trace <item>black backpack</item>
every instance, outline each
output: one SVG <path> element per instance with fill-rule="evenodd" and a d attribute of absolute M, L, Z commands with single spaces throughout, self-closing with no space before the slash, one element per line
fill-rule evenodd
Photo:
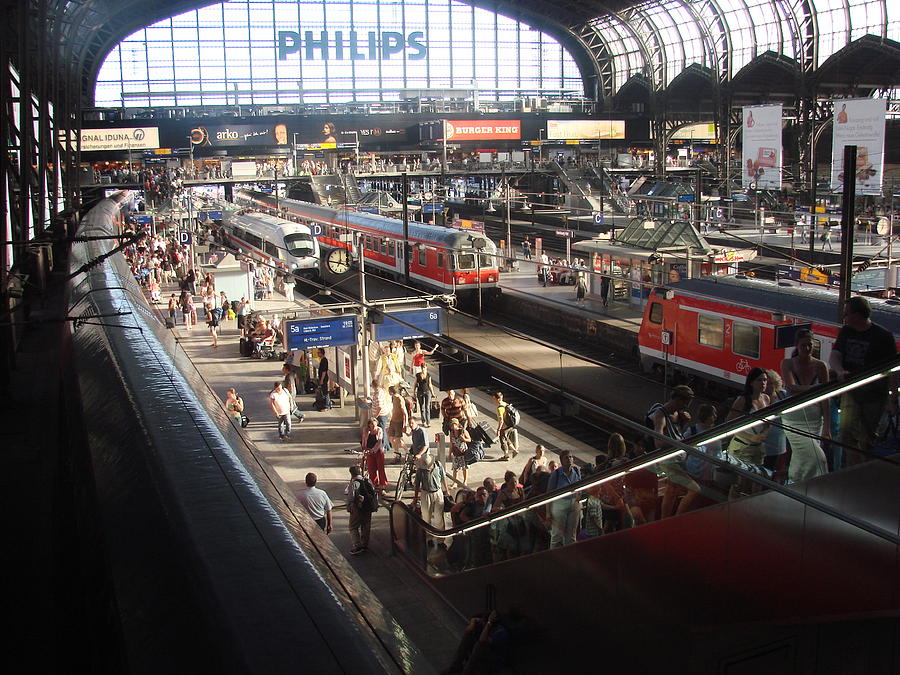
<path fill-rule="evenodd" d="M 519 425 L 521 418 L 521 414 L 511 403 L 507 403 L 505 407 L 504 420 L 504 426 L 508 428 L 514 428 Z"/>
<path fill-rule="evenodd" d="M 379 509 L 378 501 L 374 486 L 369 479 L 361 477 L 354 479 L 359 482 L 357 493 L 357 498 L 361 498 L 361 502 L 359 505 L 360 510 L 364 512 L 374 513 Z"/>

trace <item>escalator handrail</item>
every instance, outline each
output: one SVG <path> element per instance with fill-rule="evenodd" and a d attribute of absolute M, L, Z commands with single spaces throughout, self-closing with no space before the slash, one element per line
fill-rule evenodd
<path fill-rule="evenodd" d="M 591 475 L 574 484 L 532 497 L 508 509 L 491 513 L 463 524 L 445 530 L 439 529 L 417 516 L 410 506 L 398 500 L 391 505 L 391 516 L 394 508 L 401 508 L 429 534 L 437 538 L 447 538 L 472 531 L 612 480 L 684 453 L 699 457 L 762 486 L 894 544 L 900 546 L 900 536 L 841 511 L 825 503 L 789 489 L 782 485 L 745 470 L 729 462 L 699 451 L 695 447 L 736 433 L 770 417 L 775 417 L 792 408 L 801 408 L 828 397 L 863 385 L 873 380 L 876 375 L 890 376 L 900 370 L 900 355 L 859 373 L 848 381 L 830 383 L 713 428 L 703 433 L 690 437 L 690 444 L 663 436 L 646 427 L 641 429 L 646 435 L 664 441 L 669 447 L 658 449 L 622 464 Z M 630 425 L 634 423 L 617 415 L 609 413 Z"/>

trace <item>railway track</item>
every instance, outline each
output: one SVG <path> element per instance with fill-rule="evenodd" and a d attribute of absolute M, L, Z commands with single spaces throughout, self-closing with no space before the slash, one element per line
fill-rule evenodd
<path fill-rule="evenodd" d="M 524 371 L 505 363 L 503 368 L 494 368 L 494 384 L 480 389 L 487 391 L 502 389 L 507 399 L 515 405 L 525 414 L 579 441 L 597 448 L 604 448 L 610 433 L 629 431 L 619 427 L 608 419 L 581 406 L 574 405 L 554 383 L 543 381 L 532 372 Z M 620 373 L 623 378 L 639 377 L 638 363 L 595 345 L 563 335 L 547 326 L 539 326 L 516 317 L 489 310 L 484 317 L 500 326 L 561 349 L 571 355 L 584 358 L 587 364 L 606 366 Z M 459 354 L 450 354 L 446 348 L 448 344 L 466 351 L 475 359 L 479 354 L 472 347 L 449 339 L 440 342 L 444 348 L 435 353 L 435 359 L 441 362 L 459 362 L 463 357 Z M 367 289 L 367 296 L 371 302 L 389 296 L 393 292 L 390 285 L 382 285 L 377 277 L 373 277 Z M 296 289 L 302 294 L 314 295 L 317 289 L 298 279 Z M 584 398 L 588 403 L 615 410 L 615 404 L 610 401 Z M 335 296 L 317 295 L 316 300 L 324 305 L 340 302 Z M 355 297 L 355 288 L 343 287 L 342 291 Z M 502 357 L 484 354 L 488 360 L 501 361 Z M 616 411 L 634 418 L 634 412 Z M 430 340 L 422 340 L 423 344 L 435 344 Z"/>

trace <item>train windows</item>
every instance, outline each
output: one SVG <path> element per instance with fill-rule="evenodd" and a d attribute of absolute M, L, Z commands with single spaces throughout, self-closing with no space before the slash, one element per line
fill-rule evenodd
<path fill-rule="evenodd" d="M 724 344 L 724 319 L 720 317 L 707 316 L 702 314 L 698 314 L 698 342 L 701 345 L 722 349 Z"/>
<path fill-rule="evenodd" d="M 279 258 L 279 250 L 272 242 L 266 241 L 264 243 L 264 249 L 266 253 L 275 258 Z"/>
<path fill-rule="evenodd" d="M 472 253 L 458 253 L 456 256 L 456 269 L 461 270 L 471 270 L 475 269 L 475 255 Z"/>
<path fill-rule="evenodd" d="M 245 232 L 243 239 L 249 244 L 257 249 L 261 249 L 263 244 L 261 238 L 256 235 L 249 232 Z"/>
<path fill-rule="evenodd" d="M 369 235 L 365 235 L 364 238 L 364 248 L 368 250 L 372 250 L 372 237 Z"/>
<path fill-rule="evenodd" d="M 490 269 L 494 267 L 493 255 L 482 253 L 480 256 L 480 265 L 482 269 Z"/>
<path fill-rule="evenodd" d="M 310 256 L 314 254 L 314 249 L 312 237 L 308 234 L 304 233 L 296 233 L 285 236 L 285 246 L 291 255 L 298 257 Z"/>
<path fill-rule="evenodd" d="M 388 253 L 388 240 L 386 239 L 382 239 L 381 242 L 381 251 L 383 255 L 387 255 Z"/>
<path fill-rule="evenodd" d="M 427 267 L 427 249 L 423 246 L 419 246 L 421 247 L 417 247 L 417 264 L 422 267 Z"/>
<path fill-rule="evenodd" d="M 663 320 L 663 309 L 662 304 L 657 302 L 653 302 L 650 309 L 649 318 L 650 322 L 656 324 L 662 324 Z"/>
<path fill-rule="evenodd" d="M 387 255 L 391 257 L 395 257 L 395 241 L 390 239 L 387 243 Z"/>
<path fill-rule="evenodd" d="M 732 353 L 755 359 L 758 359 L 760 354 L 759 342 L 760 338 L 760 331 L 759 326 L 734 321 L 732 325 Z"/>
<path fill-rule="evenodd" d="M 444 253 L 440 251 L 436 253 L 437 257 L 437 261 L 436 264 L 439 269 L 443 268 L 444 266 Z"/>

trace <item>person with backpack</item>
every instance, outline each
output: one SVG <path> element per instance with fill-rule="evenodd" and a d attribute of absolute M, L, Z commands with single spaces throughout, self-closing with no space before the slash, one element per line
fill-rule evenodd
<path fill-rule="evenodd" d="M 694 391 L 686 385 L 677 385 L 672 389 L 668 402 L 655 404 L 646 412 L 645 425 L 661 435 L 679 441 L 683 440 L 685 427 L 692 421 L 688 410 L 694 398 Z M 686 470 L 683 458 L 674 458 L 656 465 L 665 470 L 668 478 L 662 501 L 661 509 L 663 518 L 688 511 L 699 492 L 699 486 Z M 647 441 L 647 453 L 667 446 L 664 441 L 650 437 Z M 683 492 L 683 496 L 676 506 L 677 497 Z"/>
<path fill-rule="evenodd" d="M 349 468 L 351 478 L 345 490 L 347 497 L 346 508 L 349 514 L 349 526 L 353 544 L 349 554 L 356 555 L 367 552 L 369 543 L 372 513 L 378 510 L 378 501 L 374 486 L 370 480 L 363 475 L 359 466 L 354 465 Z"/>
<path fill-rule="evenodd" d="M 507 461 L 510 457 L 510 452 L 514 458 L 518 453 L 518 444 L 517 427 L 520 421 L 520 412 L 511 404 L 505 402 L 502 392 L 497 391 L 493 396 L 494 401 L 497 406 L 497 417 L 498 423 L 497 432 L 503 456 L 499 461 Z"/>

